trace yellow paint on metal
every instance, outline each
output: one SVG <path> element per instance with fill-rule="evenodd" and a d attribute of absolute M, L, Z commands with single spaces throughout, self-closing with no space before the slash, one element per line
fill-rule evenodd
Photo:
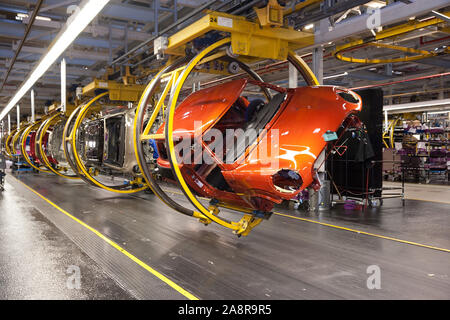
<path fill-rule="evenodd" d="M 108 92 L 105 92 L 98 95 L 92 99 L 86 104 L 82 106 L 76 119 L 71 135 L 71 140 L 72 150 L 74 158 L 79 170 L 81 171 L 80 174 L 82 174 L 95 185 L 105 190 L 117 193 L 125 194 L 129 194 L 138 192 L 147 189 L 147 185 L 142 186 L 144 187 L 134 189 L 126 190 L 120 190 L 111 188 L 105 185 L 94 179 L 91 173 L 89 173 L 82 161 L 78 153 L 76 145 L 76 133 L 82 122 L 88 112 L 90 107 L 98 100 L 108 94 Z"/>
<path fill-rule="evenodd" d="M 212 30 L 226 32 L 230 33 L 232 50 L 234 54 L 256 57 L 262 59 L 266 58 L 271 59 L 286 60 L 289 49 L 294 49 L 314 44 L 314 35 L 310 33 L 294 30 L 293 28 L 281 27 L 273 28 L 269 26 L 261 27 L 258 23 L 247 21 L 244 17 L 240 17 L 218 12 L 211 12 L 169 38 L 168 48 L 164 52 L 175 55 L 184 54 L 184 50 L 180 50 L 184 45 Z"/>
<path fill-rule="evenodd" d="M 279 5 L 277 0 L 269 0 L 266 7 L 260 8 L 254 7 L 254 11 L 256 12 L 259 22 L 261 26 L 283 26 L 283 7 Z"/>
<path fill-rule="evenodd" d="M 376 41 L 384 40 L 396 36 L 400 35 L 444 22 L 442 19 L 434 18 L 422 22 L 415 20 L 409 21 L 406 23 L 378 32 L 373 38 L 356 40 L 336 47 L 336 48 L 333 54 L 336 58 L 343 61 L 359 63 L 388 63 L 412 61 L 430 57 L 435 55 L 435 53 L 423 50 L 419 50 L 377 42 Z M 370 45 L 380 47 L 388 48 L 401 51 L 408 53 L 416 53 L 416 56 L 405 56 L 400 58 L 388 59 L 363 59 L 343 56 L 342 51 L 348 50 L 362 45 Z M 448 11 L 443 14 L 448 15 Z M 449 52 L 448 47 L 445 51 Z"/>
<path fill-rule="evenodd" d="M 138 151 L 138 147 L 137 143 L 145 139 L 145 133 L 150 131 L 158 114 L 164 108 L 161 108 L 166 97 L 168 92 L 173 86 L 175 82 L 178 77 L 179 72 L 183 70 L 185 66 L 182 66 L 166 74 L 161 75 L 160 82 L 165 77 L 166 79 L 169 75 L 169 81 L 165 88 L 163 93 L 159 99 L 157 103 L 157 107 L 153 109 L 152 115 L 151 115 L 143 134 L 142 134 L 138 140 L 136 136 L 137 122 L 137 115 L 134 119 L 133 127 L 134 137 L 134 147 L 136 159 L 141 173 L 144 173 L 143 165 L 140 161 Z M 160 71 L 159 71 L 146 87 L 139 101 L 138 105 L 136 109 L 136 115 L 140 113 L 141 108 L 146 108 L 144 97 L 149 89 L 154 86 L 156 80 L 164 69 L 164 68 Z M 202 214 L 196 211 L 193 211 L 193 217 L 198 218 L 201 222 L 208 225 L 211 221 L 206 217 Z M 146 183 L 155 195 L 164 203 L 169 206 L 165 199 L 161 198 L 157 192 L 155 191 L 145 175 L 143 175 Z"/>
<path fill-rule="evenodd" d="M 294 6 L 294 8 L 291 7 L 293 6 L 285 7 L 284 14 L 285 15 L 291 14 L 291 13 L 299 11 L 308 6 L 321 3 L 324 0 L 306 0 L 304 1 L 299 3 Z"/>
<path fill-rule="evenodd" d="M 189 188 L 181 173 L 177 159 L 174 142 L 172 138 L 170 138 L 166 141 L 173 164 L 173 171 L 177 177 L 180 184 L 186 196 L 202 214 L 211 220 L 219 224 L 236 232 L 242 228 L 242 224 L 234 222 L 229 222 L 222 219 L 213 214 L 198 201 Z M 203 59 L 207 54 L 224 45 L 231 42 L 231 38 L 225 38 L 211 45 L 202 51 L 193 59 L 189 63 L 181 74 L 172 95 L 171 102 L 170 112 L 167 119 L 168 125 L 168 136 L 173 137 L 173 123 L 176 105 L 182 87 L 186 79 L 197 63 Z"/>
<path fill-rule="evenodd" d="M 392 126 L 390 130 L 390 140 L 391 148 L 394 148 L 395 147 L 394 138 L 395 127 L 400 120 L 400 118 L 395 119 L 392 123 Z"/>
<path fill-rule="evenodd" d="M 379 40 L 389 38 L 407 33 L 413 31 L 430 26 L 438 24 L 444 22 L 444 20 L 438 18 L 434 18 L 425 21 L 411 20 L 403 24 L 383 30 L 377 33 L 376 40 Z M 450 12 L 444 12 L 444 14 L 448 16 Z"/>
<path fill-rule="evenodd" d="M 177 71 L 173 73 L 172 72 L 170 78 L 165 87 L 159 99 L 149 120 L 143 133 L 144 136 L 149 135 L 149 132 L 154 123 L 155 120 L 158 115 L 161 108 L 173 83 L 175 83 L 177 75 Z M 154 138 L 147 138 L 150 139 L 156 139 Z M 141 136 L 141 140 L 143 139 Z"/>
<path fill-rule="evenodd" d="M 299 71 L 302 75 L 309 86 L 317 85 L 321 85 L 320 84 L 316 77 L 314 73 L 303 59 L 293 51 L 292 50 L 288 53 L 291 58 L 297 62 L 301 69 Z"/>
<path fill-rule="evenodd" d="M 405 62 L 418 60 L 431 57 L 436 55 L 435 53 L 427 51 L 404 47 L 375 42 L 369 42 L 363 44 L 376 47 L 385 48 L 400 51 L 411 54 L 416 54 L 413 56 L 405 56 L 397 58 L 381 59 L 357 58 L 344 56 L 341 52 L 336 52 L 335 57 L 340 60 L 348 62 L 357 63 L 369 64 L 388 63 Z M 363 40 L 359 40 L 358 42 L 363 42 Z"/>
<path fill-rule="evenodd" d="M 94 96 L 96 90 L 101 89 L 108 90 L 110 100 L 119 101 L 127 101 L 134 102 L 138 101 L 145 87 L 144 85 L 134 84 L 127 84 L 120 83 L 113 81 L 102 80 L 98 79 L 94 79 L 95 80 L 83 87 L 82 94 L 86 96 Z"/>
<path fill-rule="evenodd" d="M 39 121 L 35 123 L 30 125 L 24 132 L 22 136 L 21 142 L 21 146 L 22 154 L 26 162 L 33 168 L 41 172 L 49 173 L 51 172 L 47 169 L 43 169 L 35 165 L 28 155 L 25 148 L 25 143 L 28 136 L 31 131 L 36 127 L 40 125 L 42 121 Z"/>
<path fill-rule="evenodd" d="M 140 137 L 141 140 L 159 139 L 164 139 L 164 134 L 150 134 L 146 135 L 142 134 Z"/>
<path fill-rule="evenodd" d="M 8 156 L 11 158 L 13 157 L 13 154 L 9 146 L 10 143 L 12 138 L 13 138 L 18 129 L 17 128 L 13 130 L 12 130 L 8 136 L 5 142 L 5 150 Z"/>
<path fill-rule="evenodd" d="M 21 135 L 26 129 L 28 127 L 24 125 L 26 124 L 22 124 L 19 130 L 15 133 L 12 141 L 12 145 L 14 153 L 14 155 L 16 151 L 15 146 L 15 145 L 17 141 L 21 136 Z"/>
<path fill-rule="evenodd" d="M 62 113 L 56 113 L 55 115 L 49 118 L 47 122 L 44 126 L 42 130 L 41 135 L 39 138 L 38 145 L 39 151 L 46 166 L 49 170 L 59 176 L 69 179 L 79 179 L 79 177 L 74 175 L 66 175 L 55 169 L 54 169 L 47 156 L 43 147 L 43 140 L 50 125 L 55 124 L 62 120 L 64 116 Z M 60 119 L 57 118 L 59 117 Z"/>

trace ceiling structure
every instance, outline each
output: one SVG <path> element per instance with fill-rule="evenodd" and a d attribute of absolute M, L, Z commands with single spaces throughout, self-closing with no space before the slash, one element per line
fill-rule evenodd
<path fill-rule="evenodd" d="M 151 42 L 139 50 L 133 60 L 116 60 L 134 47 L 150 39 L 176 22 L 184 22 L 167 33 L 173 33 L 197 19 L 202 13 L 184 19 L 199 10 L 200 6 L 211 1 L 200 0 L 111 0 L 99 15 L 71 45 L 64 55 L 67 63 L 67 86 L 69 90 L 87 84 L 95 77 L 101 76 L 113 61 L 116 66 L 131 65 L 135 67 L 142 61 L 141 67 L 156 67 L 161 63 L 154 59 Z M 385 97 L 385 104 L 407 103 L 450 98 L 450 76 L 446 75 L 450 70 L 450 55 L 444 50 L 450 41 L 450 24 L 440 23 L 398 36 L 391 42 L 405 47 L 438 52 L 436 56 L 415 61 L 386 64 L 365 64 L 344 62 L 337 59 L 332 54 L 336 46 L 354 39 L 371 37 L 369 29 L 349 37 L 323 44 L 323 62 L 324 84 L 340 85 L 351 88 L 365 86 L 382 85 Z M 37 62 L 45 52 L 80 0 L 45 0 L 0 94 L 0 109 L 6 105 Z M 391 4 L 395 1 L 366 1 L 326 0 L 288 17 L 290 24 L 299 29 L 314 31 L 318 26 L 318 19 L 325 19 L 333 25 L 351 24 L 354 19 L 374 8 Z M 22 38 L 37 0 L 2 0 L 0 4 L 0 73 L 2 82 Z M 41 112 L 47 102 L 60 99 L 60 66 L 56 63 L 34 86 L 37 110 Z M 254 17 L 253 6 L 264 5 L 266 1 L 244 0 L 217 0 L 213 7 L 225 12 L 244 15 L 250 18 Z M 265 68 L 263 79 L 287 86 L 289 74 L 287 64 L 267 61 L 260 66 Z M 365 58 L 393 58 L 404 54 L 393 50 L 370 47 L 351 49 L 351 56 Z M 434 12 L 428 11 L 410 17 L 411 21 L 424 21 L 435 17 Z M 25 96 L 20 103 L 23 114 L 29 114 L 29 96 Z M 205 85 L 215 79 L 210 76 L 201 76 L 195 80 Z M 306 62 L 312 64 L 312 55 L 307 52 L 301 52 Z M 449 12 L 450 2 L 448 7 L 434 8 L 440 12 Z M 289 6 L 302 1 L 281 1 Z M 401 24 L 409 20 L 395 23 Z"/>

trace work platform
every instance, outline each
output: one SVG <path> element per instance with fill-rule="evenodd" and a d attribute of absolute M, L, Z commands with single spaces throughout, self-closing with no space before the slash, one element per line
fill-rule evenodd
<path fill-rule="evenodd" d="M 270 220 L 262 224 L 247 237 L 238 238 L 228 230 L 213 224 L 205 226 L 195 220 L 172 211 L 153 195 L 144 192 L 134 195 L 118 195 L 89 186 L 81 181 L 73 181 L 45 174 L 25 174 L 7 175 L 5 192 L 0 194 L 0 211 L 2 278 L 11 273 L 11 281 L 1 282 L 0 296 L 14 298 L 46 298 L 189 299 L 447 299 L 450 295 L 449 265 L 450 261 L 450 204 L 412 200 L 407 200 L 404 208 L 399 199 L 388 199 L 380 209 L 369 209 L 365 212 L 337 210 L 315 214 L 278 208 Z M 60 290 L 48 290 L 45 295 L 34 287 L 33 279 L 29 277 L 26 288 L 18 279 L 29 270 L 42 270 L 60 270 L 57 277 L 48 272 L 43 274 L 36 285 L 47 284 Z M 64 270 L 70 265 L 80 265 L 81 277 L 81 290 L 67 290 Z M 381 289 L 367 289 L 368 267 L 377 265 L 381 271 Z M 171 188 L 171 193 L 180 203 L 188 205 L 178 190 Z M 47 254 L 37 256 L 29 246 Z M 18 291 L 30 288 L 27 295 Z"/>

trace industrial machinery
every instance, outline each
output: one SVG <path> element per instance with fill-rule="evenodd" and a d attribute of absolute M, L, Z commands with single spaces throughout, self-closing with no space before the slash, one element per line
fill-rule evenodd
<path fill-rule="evenodd" d="M 40 120 L 30 123 L 24 131 L 20 139 L 21 141 L 21 149 L 23 157 L 30 167 L 39 172 L 45 172 L 49 173 L 50 171 L 46 166 L 40 159 L 37 154 L 36 145 L 36 140 L 37 132 L 42 123 L 46 117 L 40 118 Z M 47 133 L 44 139 L 44 143 L 46 144 L 48 139 L 48 135 Z"/>
<path fill-rule="evenodd" d="M 361 98 L 353 92 L 343 88 L 319 86 L 315 76 L 303 60 L 291 50 L 311 42 L 313 35 L 280 25 L 280 19 L 273 19 L 281 8 L 273 7 L 270 15 L 258 14 L 259 23 L 249 21 L 244 18 L 211 11 L 203 18 L 165 40 L 160 39 L 154 43 L 160 56 L 171 55 L 165 68 L 153 77 L 143 93 L 136 112 L 135 125 L 135 148 L 139 167 L 152 191 L 168 205 L 180 213 L 195 217 L 206 225 L 213 221 L 230 229 L 239 236 L 246 235 L 264 219 L 269 219 L 274 204 L 293 197 L 311 184 L 318 188 L 319 182 L 313 167 L 320 154 L 327 144 L 338 140 L 337 132 L 339 128 L 361 127 L 361 123 L 354 115 L 362 106 Z M 288 89 L 265 82 L 248 64 L 267 59 L 289 61 L 303 77 L 307 87 Z M 194 72 L 211 72 L 211 69 L 223 71 L 229 75 L 244 72 L 238 79 L 188 94 L 189 76 Z M 187 208 L 168 196 L 159 183 L 161 176 L 177 183 L 195 210 Z M 219 214 L 221 206 L 238 212 L 239 220 L 233 221 L 234 215 Z M 259 96 L 248 100 L 243 92 L 249 88 Z M 260 157 L 263 146 L 270 150 L 266 158 Z M 199 196 L 210 200 L 207 205 Z M 232 130 L 231 136 L 227 136 L 227 130 Z"/>
<path fill-rule="evenodd" d="M 13 171 L 30 171 L 31 169 L 26 162 L 23 161 L 24 159 L 22 152 L 21 143 L 21 137 L 23 133 L 27 127 L 27 122 L 23 122 L 14 130 L 13 130 L 6 140 L 6 151 L 7 155 L 12 161 L 12 167 Z"/>
<path fill-rule="evenodd" d="M 14 154 L 13 149 L 12 141 L 14 136 L 18 130 L 17 127 L 13 127 L 9 134 L 7 135 L 5 135 L 4 146 L 4 154 L 7 158 L 12 159 Z"/>
<path fill-rule="evenodd" d="M 52 173 L 65 178 L 74 179 L 78 178 L 76 172 L 73 172 L 65 159 L 62 149 L 62 131 L 68 116 L 73 110 L 75 106 L 68 105 L 65 111 L 61 109 L 58 105 L 54 104 L 49 107 L 49 113 L 36 122 L 30 124 L 23 133 L 21 137 L 21 143 L 22 153 L 26 162 L 36 170 L 43 172 Z"/>
<path fill-rule="evenodd" d="M 70 166 L 83 180 L 92 185 L 117 193 L 133 193 L 147 189 L 147 185 L 143 181 L 134 155 L 133 144 L 133 133 L 132 126 L 135 114 L 135 106 L 133 102 L 138 100 L 144 86 L 133 83 L 121 83 L 105 80 L 96 80 L 83 88 L 83 95 L 89 97 L 88 101 L 76 108 L 65 124 L 61 136 L 64 141 L 63 148 L 65 156 Z"/>
<path fill-rule="evenodd" d="M 61 109 L 54 107 L 48 115 L 11 133 L 5 141 L 8 154 L 18 150 L 33 169 L 72 179 L 80 178 L 91 185 L 113 192 L 129 194 L 149 189 L 176 212 L 197 218 L 206 225 L 215 222 L 231 230 L 239 236 L 246 236 L 255 226 L 271 216 L 274 205 L 295 197 L 307 187 L 320 188 L 320 180 L 314 167 L 325 163 L 320 154 L 331 148 L 347 130 L 361 130 L 362 124 L 355 115 L 362 107 L 361 97 L 348 89 L 331 86 L 321 86 L 305 62 L 295 53 L 294 49 L 313 44 L 313 34 L 295 29 L 284 24 L 283 16 L 284 8 L 270 0 L 267 7 L 256 10 L 258 21 L 249 21 L 244 17 L 218 12 L 209 12 L 204 17 L 168 38 L 160 37 L 154 41 L 154 50 L 158 59 L 166 59 L 166 63 L 150 80 L 147 86 L 139 85 L 128 67 L 121 83 L 111 80 L 108 74 L 101 79 L 96 79 L 82 89 L 83 103 Z M 251 66 L 269 60 L 275 60 L 291 64 L 302 77 L 306 87 L 286 88 L 265 81 Z M 161 181 L 169 181 L 178 185 L 194 209 L 187 207 L 168 195 L 162 185 Z M 200 89 L 191 78 L 193 73 L 225 76 L 211 86 Z M 228 208 L 232 212 L 220 212 L 221 208 Z"/>

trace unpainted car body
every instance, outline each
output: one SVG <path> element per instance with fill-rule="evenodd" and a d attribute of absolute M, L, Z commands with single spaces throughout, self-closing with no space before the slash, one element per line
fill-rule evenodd
<path fill-rule="evenodd" d="M 137 175 L 137 162 L 135 157 L 133 141 L 133 125 L 135 113 L 135 108 L 117 111 L 113 113 L 104 115 L 98 119 L 85 122 L 81 129 L 83 133 L 81 139 L 83 142 L 81 155 L 84 161 L 88 164 L 99 168 L 112 170 L 111 173 L 117 172 L 123 174 L 129 175 L 132 177 Z"/>

